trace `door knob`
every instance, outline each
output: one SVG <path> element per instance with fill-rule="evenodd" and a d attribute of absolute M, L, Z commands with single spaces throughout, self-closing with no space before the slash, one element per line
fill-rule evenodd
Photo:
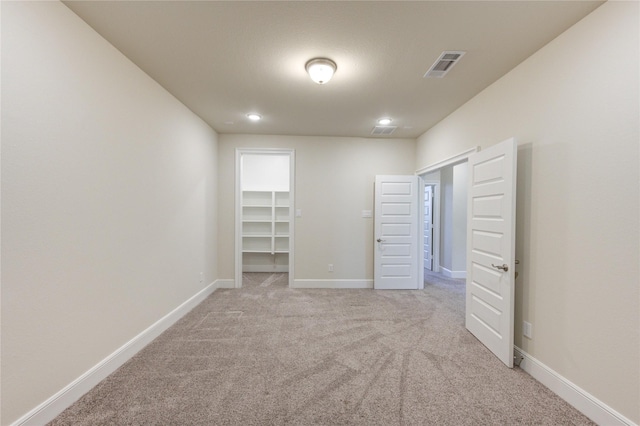
<path fill-rule="evenodd" d="M 380 238 L 379 237 L 376 241 L 379 243 L 386 241 L 384 240 Z"/>
<path fill-rule="evenodd" d="M 501 265 L 494 265 L 492 262 L 491 266 L 497 269 L 502 270 L 505 272 L 507 272 L 509 270 L 508 265 L 504 264 L 500 266 Z"/>

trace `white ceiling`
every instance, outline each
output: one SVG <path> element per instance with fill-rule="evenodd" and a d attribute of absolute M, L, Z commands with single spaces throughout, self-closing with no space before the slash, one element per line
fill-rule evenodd
<path fill-rule="evenodd" d="M 68 1 L 64 3 L 141 68 L 220 133 L 344 136 L 369 137 L 378 117 L 390 116 L 398 128 L 390 137 L 417 137 L 600 5 L 601 1 L 283 1 Z M 308 78 L 303 65 L 313 57 L 329 57 L 337 63 L 338 71 L 327 85 L 317 85 Z M 462 50 L 467 52 L 444 79 L 424 79 L 424 74 L 444 50 Z M 264 117 L 259 123 L 250 122 L 246 117 L 248 112 L 257 112 Z"/>

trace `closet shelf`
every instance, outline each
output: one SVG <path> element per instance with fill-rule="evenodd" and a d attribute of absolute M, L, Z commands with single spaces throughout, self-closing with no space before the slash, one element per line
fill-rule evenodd
<path fill-rule="evenodd" d="M 289 205 L 289 193 L 284 191 L 242 191 L 242 253 L 249 253 L 279 255 L 285 255 L 289 253 L 289 225 L 291 211 Z"/>

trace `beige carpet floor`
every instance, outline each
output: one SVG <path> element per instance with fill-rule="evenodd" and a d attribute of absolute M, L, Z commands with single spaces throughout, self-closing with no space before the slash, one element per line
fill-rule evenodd
<path fill-rule="evenodd" d="M 243 289 L 218 290 L 128 362 L 55 419 L 50 425 L 583 425 L 592 424 L 588 419 L 518 368 L 507 369 L 464 328 L 464 282 L 429 274 L 425 291 L 326 290 L 288 289 L 286 274 L 245 274 Z"/>

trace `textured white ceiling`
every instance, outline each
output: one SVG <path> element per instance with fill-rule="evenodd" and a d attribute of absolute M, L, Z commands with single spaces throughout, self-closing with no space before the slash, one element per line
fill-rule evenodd
<path fill-rule="evenodd" d="M 141 68 L 220 133 L 344 136 L 370 136 L 378 118 L 389 115 L 398 128 L 390 137 L 417 137 L 600 5 L 602 1 L 374 1 L 287 1 L 69 1 L 64 3 Z M 339 65 L 332 82 L 318 86 L 308 78 L 303 65 L 313 57 L 329 57 Z M 462 50 L 468 52 L 444 79 L 424 79 L 423 75 L 444 50 Z M 258 112 L 264 117 L 259 123 L 250 122 L 246 117 L 248 112 Z"/>

